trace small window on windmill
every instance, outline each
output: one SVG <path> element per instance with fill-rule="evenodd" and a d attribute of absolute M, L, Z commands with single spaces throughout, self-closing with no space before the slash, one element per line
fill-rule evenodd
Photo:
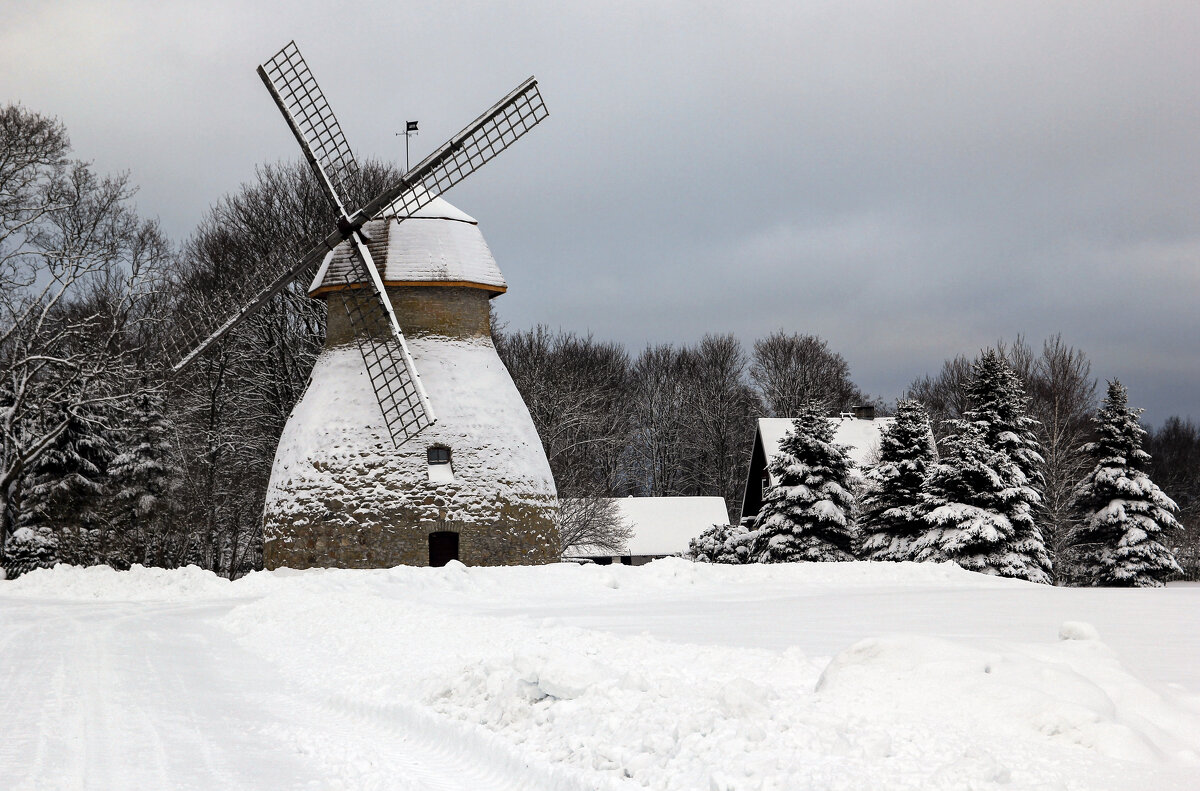
<path fill-rule="evenodd" d="M 428 475 L 429 483 L 452 483 L 454 480 L 450 449 L 443 446 L 432 446 L 427 449 Z"/>

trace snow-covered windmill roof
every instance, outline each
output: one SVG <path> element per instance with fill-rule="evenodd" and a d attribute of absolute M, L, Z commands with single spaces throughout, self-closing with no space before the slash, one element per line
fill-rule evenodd
<path fill-rule="evenodd" d="M 856 467 L 861 467 L 873 461 L 879 450 L 882 430 L 890 425 L 895 419 L 890 417 L 870 419 L 850 417 L 832 417 L 827 419 L 834 425 L 834 443 L 849 447 L 849 457 Z M 779 446 L 784 436 L 793 428 L 793 418 L 759 418 L 758 429 L 767 463 L 779 453 Z"/>
<path fill-rule="evenodd" d="M 616 552 L 580 548 L 571 554 L 582 556 L 597 555 L 664 556 L 687 552 L 689 541 L 714 524 L 728 524 L 729 518 L 724 498 L 716 496 L 674 497 L 634 497 L 614 498 L 613 502 L 618 506 L 621 518 L 633 531 L 623 550 Z"/>
<path fill-rule="evenodd" d="M 505 292 L 507 285 L 475 219 L 443 199 L 437 198 L 411 215 L 368 222 L 364 230 L 370 238 L 368 247 L 386 285 L 410 285 L 430 283 L 474 286 L 498 293 Z M 352 281 L 349 276 L 349 247 L 343 244 L 327 255 L 309 290 L 314 295 L 339 288 Z"/>

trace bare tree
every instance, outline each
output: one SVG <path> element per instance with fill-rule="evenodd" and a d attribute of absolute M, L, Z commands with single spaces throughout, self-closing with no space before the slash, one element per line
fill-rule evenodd
<path fill-rule="evenodd" d="M 630 462 L 639 485 L 637 493 L 651 496 L 681 495 L 683 487 L 685 450 L 684 446 L 689 401 L 692 397 L 685 374 L 687 355 L 669 345 L 648 346 L 637 358 L 632 369 L 631 407 L 634 425 L 632 442 L 629 448 Z"/>
<path fill-rule="evenodd" d="M 565 332 L 553 333 L 541 325 L 529 331 L 497 335 L 497 348 L 531 414 L 549 461 L 560 497 L 617 496 L 627 493 L 626 450 L 630 433 L 627 399 L 629 384 L 629 359 L 619 344 L 597 342 L 593 338 Z"/>
<path fill-rule="evenodd" d="M 968 386 L 972 376 L 972 360 L 961 354 L 950 360 L 946 360 L 938 374 L 934 376 L 927 375 L 912 381 L 904 398 L 919 401 L 928 411 L 935 436 L 939 441 L 948 434 L 947 421 L 961 418 L 969 408 Z"/>
<path fill-rule="evenodd" d="M 0 442 L 0 507 L 6 541 L 12 529 L 12 502 L 25 469 L 61 439 L 73 421 L 93 421 L 127 399 L 143 383 L 145 323 L 155 312 L 149 307 L 158 299 L 157 276 L 171 252 L 156 223 L 139 218 L 129 203 L 134 191 L 126 176 L 97 177 L 85 163 L 69 160 L 70 144 L 60 123 L 12 105 L 0 109 Z"/>
<path fill-rule="evenodd" d="M 591 495 L 582 497 L 560 499 L 556 522 L 560 539 L 560 555 L 564 556 L 581 551 L 597 551 L 614 554 L 622 551 L 632 534 L 632 528 L 622 518 L 616 499 Z"/>
<path fill-rule="evenodd" d="M 1067 345 L 1058 334 L 1045 340 L 1040 354 L 1034 355 L 1021 339 L 1010 348 L 1017 360 L 1028 358 L 1026 389 L 1031 399 L 1029 413 L 1040 422 L 1034 430 L 1042 447 L 1043 500 L 1037 514 L 1047 549 L 1054 563 L 1056 581 L 1067 581 L 1073 562 L 1071 549 L 1078 522 L 1072 506 L 1077 487 L 1091 469 L 1083 449 L 1093 430 L 1091 418 L 1097 407 L 1097 382 L 1091 371 L 1091 363 L 1082 351 Z"/>
<path fill-rule="evenodd" d="M 1145 447 L 1152 457 L 1150 475 L 1179 506 L 1178 519 L 1183 528 L 1170 542 L 1177 559 L 1184 572 L 1185 579 L 1200 580 L 1200 427 L 1191 421 L 1172 415 L 1159 429 L 1149 431 Z"/>
<path fill-rule="evenodd" d="M 755 342 L 750 377 L 773 416 L 785 417 L 792 415 L 806 399 L 816 402 L 824 412 L 835 412 L 846 409 L 865 400 L 863 394 L 851 381 L 848 362 L 840 355 L 829 349 L 827 342 L 817 336 L 792 334 L 779 331 Z"/>
<path fill-rule="evenodd" d="M 697 347 L 686 355 L 687 390 L 688 394 L 683 443 L 688 462 L 687 494 L 724 497 L 732 522 L 740 510 L 741 491 L 746 480 L 755 422 L 762 413 L 761 400 L 746 380 L 748 359 L 740 343 L 732 334 L 718 335 L 705 335 Z"/>

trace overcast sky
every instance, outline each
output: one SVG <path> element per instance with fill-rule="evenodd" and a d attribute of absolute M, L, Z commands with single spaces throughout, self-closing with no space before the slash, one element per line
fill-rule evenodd
<path fill-rule="evenodd" d="M 1057 3 L 1046 0 L 931 2 L 540 2 L 203 2 L 6 2 L 0 14 L 0 102 L 15 101 L 65 121 L 78 155 L 105 171 L 128 170 L 140 188 L 138 207 L 182 241 L 214 201 L 251 177 L 256 163 L 296 157 L 298 149 L 253 69 L 291 39 L 296 39 L 359 155 L 403 160 L 402 122 L 419 118 L 414 163 L 528 75 L 538 76 L 551 118 L 446 197 L 478 219 L 511 287 L 496 305 L 512 329 L 543 323 L 624 342 L 634 353 L 647 343 L 692 343 L 707 332 L 734 332 L 747 343 L 778 328 L 819 334 L 849 360 L 856 384 L 889 399 L 947 358 L 1023 333 L 1036 343 L 1055 331 L 1090 355 L 1100 378 L 1120 376 L 1153 424 L 1174 413 L 1200 419 L 1200 4 L 1191 0 Z"/>

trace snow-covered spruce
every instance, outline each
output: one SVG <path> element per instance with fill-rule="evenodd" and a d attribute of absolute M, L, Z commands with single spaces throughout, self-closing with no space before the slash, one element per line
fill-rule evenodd
<path fill-rule="evenodd" d="M 1126 388 L 1116 379 L 1109 383 L 1105 400 L 1094 419 L 1099 440 L 1083 447 L 1096 466 L 1078 488 L 1075 502 L 1082 521 L 1076 542 L 1080 549 L 1080 574 L 1094 585 L 1133 587 L 1161 586 L 1169 575 L 1181 572 L 1172 552 L 1160 541 L 1166 532 L 1181 528 L 1174 516 L 1178 507 L 1146 474 L 1151 457 L 1141 447 L 1146 431 L 1139 425 L 1138 418 L 1142 410 L 1129 408 Z"/>
<path fill-rule="evenodd" d="M 1018 375 L 998 352 L 988 348 L 973 364 L 972 377 L 967 389 L 970 408 L 963 417 L 984 428 L 984 441 L 988 448 L 1005 456 L 1012 463 L 999 468 L 1006 486 L 1013 493 L 1002 502 L 1000 513 L 1010 519 L 1013 529 L 1010 550 L 1024 556 L 1026 565 L 1040 570 L 1046 581 L 1052 580 L 1052 564 L 1037 520 L 1042 500 L 1042 468 L 1044 461 L 1034 430 L 1038 423 L 1028 412 L 1028 399 Z"/>
<path fill-rule="evenodd" d="M 57 562 L 90 565 L 107 561 L 108 547 L 100 534 L 107 526 L 103 512 L 106 468 L 114 454 L 112 433 L 105 426 L 105 415 L 90 413 L 81 410 L 69 412 L 56 406 L 56 420 L 65 420 L 65 429 L 54 444 L 27 469 L 22 477 L 20 507 L 15 523 L 15 531 L 4 548 L 3 564 L 10 578 L 38 567 L 51 567 Z"/>
<path fill-rule="evenodd" d="M 861 539 L 859 557 L 869 560 L 905 561 L 912 559 L 912 542 L 923 534 L 926 526 L 920 514 L 922 488 L 929 471 L 936 461 L 937 454 L 926 409 L 916 400 L 901 400 L 898 405 L 894 422 L 881 433 L 879 461 L 868 468 L 865 474 L 865 493 L 860 502 L 859 530 Z"/>
<path fill-rule="evenodd" d="M 127 562 L 162 563 L 164 559 L 165 537 L 172 515 L 172 496 L 181 484 L 181 472 L 175 463 L 171 439 L 173 426 L 164 413 L 162 396 L 156 392 L 146 392 L 134 399 L 122 451 L 109 464 L 109 482 L 113 504 L 112 523 L 125 544 L 124 553 Z"/>
<path fill-rule="evenodd" d="M 1017 547 L 1018 536 L 1035 531 L 1026 493 L 1022 484 L 1023 476 L 1006 455 L 987 446 L 984 426 L 976 421 L 952 420 L 956 432 L 944 440 L 942 459 L 932 470 L 923 493 L 921 512 L 926 525 L 926 532 L 913 543 L 913 561 L 951 561 L 968 570 L 1042 583 L 1050 581 L 1045 569 Z"/>
<path fill-rule="evenodd" d="M 753 545 L 757 534 L 752 529 L 753 517 L 746 517 L 740 525 L 715 524 L 690 541 L 687 557 L 696 562 L 730 564 L 743 564 L 751 561 Z"/>
<path fill-rule="evenodd" d="M 56 565 L 58 553 L 58 538 L 48 526 L 41 526 L 36 528 L 24 527 L 17 528 L 9 537 L 4 546 L 2 561 L 3 578 L 13 579 L 39 568 L 51 568 Z"/>
<path fill-rule="evenodd" d="M 969 410 L 965 415 L 966 419 L 983 423 L 986 427 L 986 440 L 989 447 L 1007 454 L 1025 476 L 1030 488 L 1038 490 L 1042 482 L 1041 468 L 1044 461 L 1035 431 L 1038 421 L 1029 415 L 1027 397 L 1020 379 L 1012 368 L 999 353 L 987 348 L 973 364 L 972 377 L 967 387 Z"/>
<path fill-rule="evenodd" d="M 833 443 L 833 425 L 822 416 L 815 402 L 808 401 L 801 405 L 790 432 L 781 441 L 778 454 L 770 461 L 770 471 L 778 483 L 769 490 L 754 523 L 757 534 L 753 549 L 753 559 L 758 562 L 823 561 L 852 561 L 854 501 L 850 481 L 852 465 L 845 448 Z"/>

